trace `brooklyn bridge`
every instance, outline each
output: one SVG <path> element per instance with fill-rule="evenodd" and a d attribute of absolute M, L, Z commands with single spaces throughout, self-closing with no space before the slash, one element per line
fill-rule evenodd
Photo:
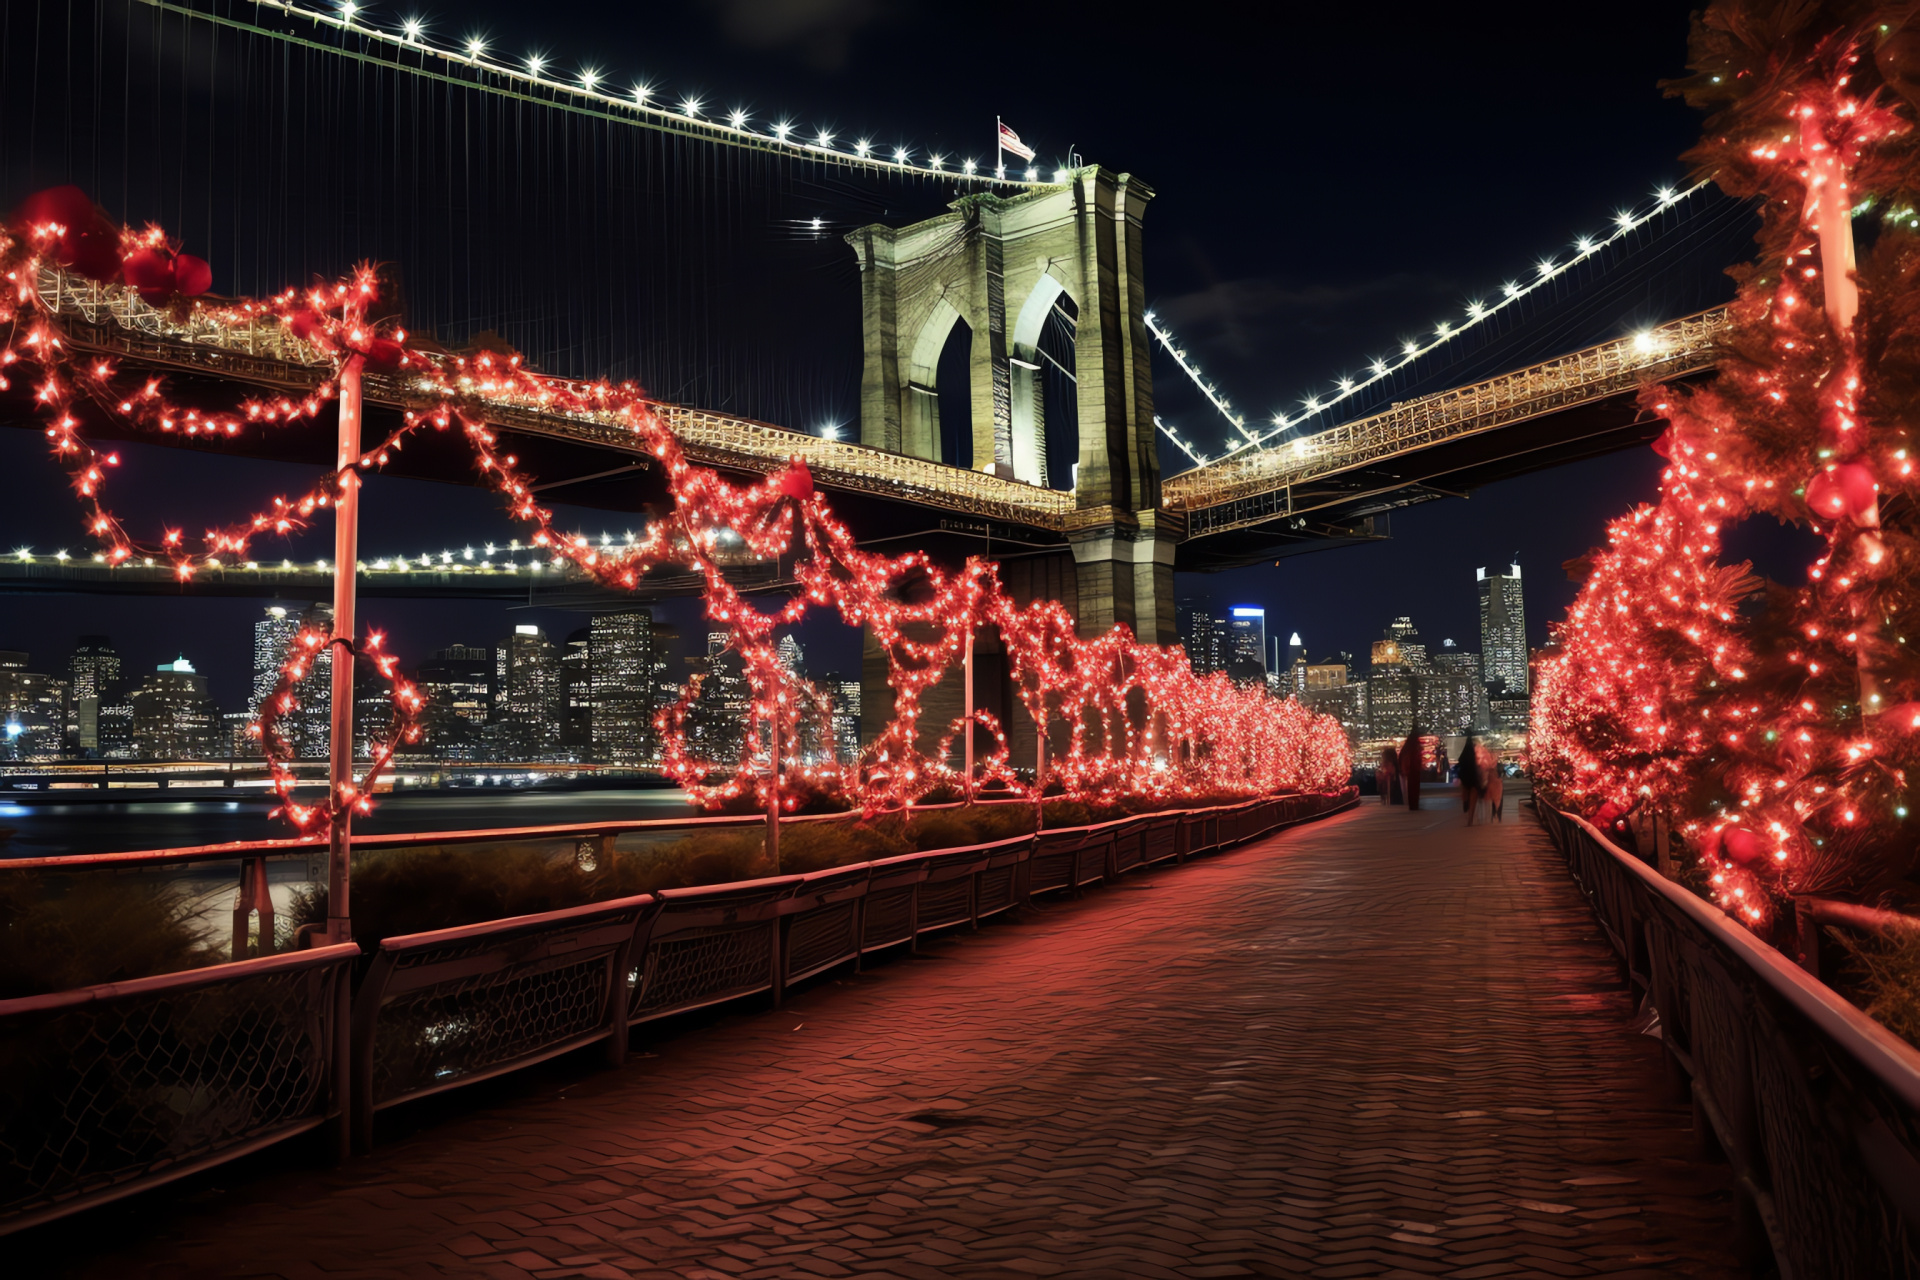
<path fill-rule="evenodd" d="M 1765 381 L 1748 240 L 1776 206 L 1721 171 L 1664 187 L 1410 338 L 1362 319 L 1376 351 L 1261 419 L 1202 366 L 1253 381 L 1297 357 L 1214 332 L 1199 305 L 1151 289 L 1169 204 L 1183 245 L 1235 192 L 1152 187 L 1152 155 L 1049 155 L 1000 120 L 990 149 L 811 125 L 663 81 L 613 82 L 613 47 L 506 53 L 528 16 L 486 12 L 461 36 L 425 17 L 260 0 L 132 0 L 1 11 L 0 425 L 34 497 L 0 538 L 0 848 L 0 1231 L 35 1275 L 895 1276 L 1920 1276 L 1920 1059 L 1893 974 L 1916 934 L 1910 840 L 1818 881 L 1770 867 L 1751 774 L 1710 770 L 1681 678 L 1717 691 L 1773 651 L 1720 633 L 1781 604 L 1770 543 L 1737 568 L 1700 567 L 1735 518 L 1700 478 L 1726 451 L 1758 487 L 1768 457 L 1700 424 Z M 1612 494 L 1627 517 L 1586 532 L 1566 625 L 1521 617 L 1522 528 L 1512 570 L 1478 571 L 1482 654 L 1422 643 L 1406 617 L 1373 644 L 1371 676 L 1197 600 L 1309 562 L 1432 564 L 1432 513 L 1532 482 L 1557 505 L 1653 445 L 1661 492 Z M 1850 432 L 1853 389 L 1899 351 L 1855 342 L 1853 279 L 1855 223 L 1864 263 L 1918 223 L 1898 188 L 1835 207 L 1832 151 L 1806 150 L 1806 230 L 1771 287 L 1816 292 L 1842 352 L 1815 383 Z M 52 621 L 129 634 L 257 601 L 247 710 L 224 715 L 184 651 L 133 692 L 104 636 L 83 635 L 63 678 L 35 673 Z M 1818 477 L 1789 482 L 1811 538 L 1858 526 L 1872 564 L 1903 554 L 1899 461 L 1828 445 Z M 825 85 L 892 29 L 871 16 L 784 18 L 751 5 L 716 5 L 698 39 L 787 51 Z M 1833 749 L 1870 757 L 1908 708 L 1863 645 Z M 416 656 L 380 629 L 382 608 L 497 622 L 509 639 Z M 1852 20 L 1834 40 L 1877 43 L 1885 140 L 1904 129 L 1904 27 Z M 1832 605 L 1877 643 L 1898 617 Z M 1905 804 L 1903 758 L 1886 757 L 1883 809 Z M 564 652 L 524 618 L 579 618 Z M 1318 191 L 1313 225 L 1333 244 L 1341 203 Z M 1688 633 L 1708 659 L 1674 659 L 1653 634 Z M 1626 618 L 1655 596 L 1679 621 Z M 841 645 L 840 675 L 800 653 Z"/>

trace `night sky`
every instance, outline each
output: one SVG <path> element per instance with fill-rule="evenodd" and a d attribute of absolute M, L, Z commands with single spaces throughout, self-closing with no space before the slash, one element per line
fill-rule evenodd
<path fill-rule="evenodd" d="M 1522 21 L 1481 17 L 1463 6 L 1025 6 L 1000 10 L 884 0 L 708 0 L 680 6 L 477 2 L 363 10 L 388 27 L 417 13 L 447 43 L 481 32 L 501 55 L 539 49 L 554 66 L 595 65 L 619 84 L 643 76 L 672 98 L 698 92 L 712 104 L 931 151 L 988 157 L 998 114 L 1054 163 L 1078 156 L 1143 177 L 1158 193 L 1146 216 L 1149 303 L 1237 403 L 1262 418 L 1460 311 L 1665 185 L 1681 185 L 1697 119 L 1656 84 L 1683 69 L 1687 3 L 1532 7 Z M 1652 496 L 1658 460 L 1644 450 L 1543 473 L 1393 515 L 1393 541 L 1182 581 L 1181 592 L 1267 607 L 1270 633 L 1302 632 L 1313 654 L 1363 649 L 1392 616 L 1410 614 L 1426 637 L 1478 647 L 1474 568 L 1521 559 L 1535 644 L 1573 595 L 1559 565 L 1600 540 L 1605 520 Z M 704 299 L 699 335 L 640 319 L 585 346 L 554 329 L 546 367 L 604 361 L 656 390 L 803 426 L 856 419 L 858 303 L 851 253 L 837 237 L 795 237 L 783 227 L 813 199 L 836 230 L 914 204 L 914 217 L 939 208 L 938 192 L 905 199 L 798 183 L 762 237 L 792 268 L 737 326 Z M 1578 281 L 1484 341 L 1426 365 L 1393 396 L 1442 387 L 1697 309 L 1725 295 L 1717 273 L 1741 250 L 1741 215 L 1709 198 L 1644 243 L 1622 276 Z M 60 670 L 76 633 L 110 633 L 136 669 L 185 653 L 214 675 L 218 699 L 241 702 L 254 601 L 0 597 L 0 647 L 31 649 L 36 669 Z M 370 557 L 517 537 L 484 492 L 385 478 L 369 486 L 363 546 Z M 115 504 L 132 516 L 199 515 L 199 507 L 304 486 L 310 470 L 134 447 L 125 452 L 142 490 Z M 14 482 L 0 512 L 0 547 L 84 548 L 77 511 L 33 430 L 0 431 L 0 465 Z M 528 619 L 564 636 L 583 616 L 460 602 L 377 602 L 363 610 L 410 660 L 441 644 L 490 642 Z M 221 187 L 222 147 L 181 133 L 162 148 L 184 178 L 144 209 L 136 182 L 106 203 L 132 220 L 198 223 L 190 193 L 203 181 L 219 207 L 246 208 L 246 189 Z M 49 3 L 34 46 L 35 6 L 1 0 L 0 106 L 47 96 L 47 59 L 64 59 Z M 59 142 L 43 112 L 31 155 L 17 138 L 0 146 L 0 203 L 104 165 Z M 567 311 L 566 299 L 528 292 L 500 314 L 452 291 L 436 320 L 448 338 Z M 1168 359 L 1156 360 L 1156 407 L 1190 436 L 1219 445 L 1226 432 Z M 733 389 L 691 381 L 673 360 L 721 370 L 734 335 L 757 371 Z M 612 278 L 590 282 L 618 305 L 623 291 L 671 300 L 609 251 Z M 851 637 L 812 633 L 816 670 L 853 661 Z M 328 249 L 303 249 L 306 269 L 359 253 L 351 218 Z M 393 242 L 405 211 L 362 210 L 364 241 Z M 564 238 L 590 253 L 598 226 L 576 200 L 560 216 L 588 219 Z M 1754 535 L 1763 570 L 1792 547 L 1763 530 Z M 253 286 L 215 251 L 216 290 Z M 626 517 L 574 511 L 579 528 L 622 530 Z M 516 254 L 482 254 L 473 271 L 511 270 Z M 665 612 L 693 630 L 685 605 Z"/>

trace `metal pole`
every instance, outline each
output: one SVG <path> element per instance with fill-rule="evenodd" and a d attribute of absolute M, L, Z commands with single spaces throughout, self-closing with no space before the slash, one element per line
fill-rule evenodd
<path fill-rule="evenodd" d="M 1044 823 L 1044 807 L 1043 784 L 1046 757 L 1048 717 L 1044 692 L 1040 698 L 1041 711 L 1036 720 L 1036 741 L 1035 774 L 1033 788 L 1036 804 L 1035 831 L 1042 831 Z"/>
<path fill-rule="evenodd" d="M 337 803 L 353 784 L 353 745 L 352 722 L 354 661 L 351 643 L 356 633 L 357 541 L 360 441 L 362 410 L 362 357 L 355 353 L 346 360 L 339 378 L 339 414 L 337 460 L 340 479 L 335 501 L 335 562 L 332 639 L 345 638 L 350 644 L 332 647 L 329 759 L 329 804 Z M 341 943 L 351 941 L 350 912 L 351 806 L 329 827 L 328 942 Z"/>
<path fill-rule="evenodd" d="M 969 622 L 963 655 L 964 697 L 962 732 L 964 737 L 964 795 L 967 803 L 971 804 L 974 799 L 974 772 L 975 764 L 973 734 L 974 686 L 974 666 L 973 662 L 974 642 L 973 625 Z"/>
<path fill-rule="evenodd" d="M 770 719 L 770 773 L 767 791 L 767 813 L 766 854 L 773 874 L 778 875 L 780 871 L 779 837 L 780 823 L 780 797 L 779 792 L 781 747 L 779 717 L 777 709 Z"/>

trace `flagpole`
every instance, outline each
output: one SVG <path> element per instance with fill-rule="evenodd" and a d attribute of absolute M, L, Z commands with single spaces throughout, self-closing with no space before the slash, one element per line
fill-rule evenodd
<path fill-rule="evenodd" d="M 1004 165 L 1003 122 L 1001 117 L 996 116 L 996 177 L 1004 177 Z"/>

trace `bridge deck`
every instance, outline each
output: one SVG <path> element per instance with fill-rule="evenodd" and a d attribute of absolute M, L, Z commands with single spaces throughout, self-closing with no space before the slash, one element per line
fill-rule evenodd
<path fill-rule="evenodd" d="M 782 1010 L 734 1014 L 652 1045 L 658 1053 L 611 1074 L 566 1067 L 528 1074 L 331 1174 L 256 1163 L 55 1227 L 32 1240 L 87 1275 L 887 1276 L 1727 1276 L 1728 1173 L 1696 1157 L 1686 1109 L 1668 1102 L 1655 1041 L 1636 1034 L 1610 957 L 1558 861 L 1529 820 L 1468 829 L 1444 792 L 1419 814 L 1374 807 L 943 942 L 915 957 L 809 988 Z"/>

